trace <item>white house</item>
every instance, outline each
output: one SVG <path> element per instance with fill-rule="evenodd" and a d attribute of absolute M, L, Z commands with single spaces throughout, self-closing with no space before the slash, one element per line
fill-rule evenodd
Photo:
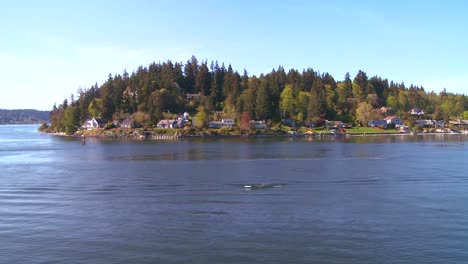
<path fill-rule="evenodd" d="M 425 114 L 424 110 L 423 110 L 419 108 L 413 108 L 412 110 L 411 108 L 410 114 L 413 115 L 423 115 Z"/>
<path fill-rule="evenodd" d="M 157 124 L 157 128 L 176 128 L 177 126 L 177 122 L 176 120 L 164 119 L 162 120 L 160 120 Z"/>
<path fill-rule="evenodd" d="M 390 124 L 401 125 L 403 124 L 402 120 L 398 117 L 394 116 L 390 116 L 383 119 L 387 122 L 388 126 Z"/>
<path fill-rule="evenodd" d="M 85 121 L 82 126 L 83 129 L 91 130 L 93 129 L 102 128 L 104 126 L 104 122 L 99 118 L 93 118 Z"/>
<path fill-rule="evenodd" d="M 223 119 L 220 121 L 213 121 L 209 123 L 209 128 L 215 128 L 228 127 L 232 127 L 236 124 L 235 123 L 233 119 Z"/>
<path fill-rule="evenodd" d="M 416 126 L 421 127 L 434 127 L 443 128 L 445 126 L 445 122 L 442 120 L 437 121 L 435 120 L 417 120 L 415 123 Z"/>
<path fill-rule="evenodd" d="M 266 129 L 267 127 L 266 122 L 263 120 L 251 120 L 250 123 L 252 128 L 255 129 Z"/>

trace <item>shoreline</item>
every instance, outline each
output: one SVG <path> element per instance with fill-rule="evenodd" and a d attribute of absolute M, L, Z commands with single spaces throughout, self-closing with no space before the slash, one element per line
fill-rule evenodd
<path fill-rule="evenodd" d="M 388 133 L 356 133 L 344 134 L 322 133 L 308 134 L 304 133 L 296 134 L 252 134 L 230 135 L 214 134 L 192 135 L 176 135 L 162 134 L 142 133 L 144 134 L 136 133 L 122 133 L 118 134 L 110 133 L 100 133 L 98 134 L 90 132 L 86 133 L 79 133 L 79 132 L 69 135 L 63 132 L 50 132 L 38 131 L 42 134 L 48 134 L 55 136 L 77 138 L 82 138 L 84 134 L 86 138 L 124 140 L 177 140 L 195 138 L 207 139 L 212 138 L 214 139 L 219 138 L 283 138 L 338 138 L 361 137 L 392 136 L 423 136 L 427 135 L 429 136 L 438 135 L 443 136 L 464 135 L 468 135 L 468 132 L 454 133 L 423 132 L 414 134 L 412 133 L 396 133 L 392 132 Z M 149 131 L 141 131 L 145 133 Z M 90 131 L 97 132 L 92 130 L 87 130 Z M 104 131 L 100 130 L 98 131 L 102 132 Z"/>

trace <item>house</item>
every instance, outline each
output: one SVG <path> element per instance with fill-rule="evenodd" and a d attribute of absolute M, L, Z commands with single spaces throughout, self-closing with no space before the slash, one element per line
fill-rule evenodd
<path fill-rule="evenodd" d="M 415 121 L 415 126 L 420 127 L 431 127 L 433 125 L 432 120 L 421 120 L 423 119 Z"/>
<path fill-rule="evenodd" d="M 384 119 L 387 123 L 388 125 L 392 124 L 397 125 L 401 125 L 403 124 L 402 120 L 398 117 L 394 116 L 389 116 Z"/>
<path fill-rule="evenodd" d="M 457 127 L 459 131 L 460 130 L 465 132 L 468 131 L 468 120 L 458 120 L 456 121 L 449 121 L 449 123 L 453 126 Z"/>
<path fill-rule="evenodd" d="M 201 97 L 201 93 L 187 93 L 185 97 L 186 97 L 187 100 L 198 99 L 202 98 Z"/>
<path fill-rule="evenodd" d="M 120 127 L 125 128 L 134 128 L 136 127 L 136 123 L 134 119 L 131 117 L 126 117 L 122 119 L 121 119 L 119 123 Z"/>
<path fill-rule="evenodd" d="M 102 128 L 104 125 L 105 124 L 103 120 L 99 118 L 93 118 L 85 121 L 82 126 L 83 129 L 90 130 L 100 128 Z"/>
<path fill-rule="evenodd" d="M 283 125 L 286 126 L 291 127 L 295 127 L 295 125 L 296 125 L 294 120 L 290 119 L 283 119 L 282 122 Z"/>
<path fill-rule="evenodd" d="M 251 120 L 249 123 L 251 124 L 251 128 L 254 129 L 266 129 L 267 127 L 266 122 L 263 120 Z"/>
<path fill-rule="evenodd" d="M 173 128 L 184 128 L 186 123 L 189 122 L 188 117 L 188 113 L 184 113 L 184 115 L 179 115 L 177 119 L 176 118 L 176 122 L 173 126 Z"/>
<path fill-rule="evenodd" d="M 387 122 L 386 120 L 372 120 L 368 122 L 368 126 L 371 127 L 386 127 L 388 123 Z"/>
<path fill-rule="evenodd" d="M 157 124 L 157 128 L 177 128 L 177 122 L 176 120 L 164 119 L 162 120 L 160 120 Z"/>
<path fill-rule="evenodd" d="M 433 121 L 435 122 L 435 126 L 439 127 L 440 128 L 444 128 L 445 127 L 445 123 L 444 120 L 441 120 L 437 121 Z"/>
<path fill-rule="evenodd" d="M 217 128 L 228 127 L 232 127 L 236 124 L 235 123 L 233 119 L 223 119 L 220 121 L 211 121 L 209 124 L 209 128 Z"/>
<path fill-rule="evenodd" d="M 342 127 L 342 128 L 346 128 L 344 129 L 349 128 L 347 129 L 353 128 L 353 124 L 351 123 L 344 123 Z"/>
<path fill-rule="evenodd" d="M 388 107 L 384 106 L 380 108 L 380 111 L 381 113 L 386 115 L 387 114 L 393 114 L 396 112 L 390 107 Z"/>
<path fill-rule="evenodd" d="M 314 121 L 309 121 L 311 122 L 306 122 L 305 126 L 309 127 L 310 128 L 315 128 L 317 125 L 318 124 Z"/>
<path fill-rule="evenodd" d="M 425 113 L 423 112 L 425 111 L 419 108 L 413 108 L 412 110 L 411 108 L 410 114 L 412 115 L 416 115 L 420 116 L 418 115 L 424 115 Z"/>
<path fill-rule="evenodd" d="M 399 132 L 401 133 L 405 133 L 410 132 L 410 130 L 408 126 L 402 125 L 400 126 L 399 127 Z"/>
<path fill-rule="evenodd" d="M 326 125 L 331 129 L 339 129 L 343 127 L 344 125 L 345 124 L 341 121 L 326 121 Z"/>
<path fill-rule="evenodd" d="M 434 127 L 443 128 L 445 126 L 445 122 L 442 120 L 437 121 L 433 120 L 429 120 L 427 119 L 425 120 L 417 120 L 415 123 L 416 126 L 421 127 Z"/>

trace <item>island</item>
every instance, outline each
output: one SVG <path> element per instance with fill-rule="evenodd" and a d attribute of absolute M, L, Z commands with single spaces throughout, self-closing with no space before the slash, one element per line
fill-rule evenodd
<path fill-rule="evenodd" d="M 424 87 L 412 84 L 408 86 L 377 76 L 370 77 L 361 69 L 353 79 L 348 72 L 341 81 L 336 79 L 328 73 L 321 73 L 310 68 L 301 71 L 294 69 L 286 70 L 281 66 L 265 74 L 251 75 L 245 70 L 241 74 L 230 65 L 220 64 L 216 61 L 200 61 L 194 55 L 185 63 L 168 61 L 150 64 L 146 67 L 140 66 L 130 74 L 125 69 L 122 74 L 110 75 L 102 85 L 94 84 L 88 89 L 79 89 L 78 94 L 53 107 L 50 113 L 50 123 L 44 123 L 39 129 L 44 132 L 92 136 L 134 138 L 176 138 L 186 136 L 220 135 L 224 136 L 295 135 L 338 135 L 383 133 L 387 134 L 432 132 L 437 133 L 467 132 L 468 116 L 468 98 L 463 94 L 454 94 L 444 90 L 439 93 L 425 91 Z"/>

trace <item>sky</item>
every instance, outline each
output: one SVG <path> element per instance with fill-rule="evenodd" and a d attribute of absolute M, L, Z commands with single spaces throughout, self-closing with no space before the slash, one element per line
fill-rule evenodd
<path fill-rule="evenodd" d="M 209 1 L 142 1 L 96 0 L 64 1 L 60 0 L 0 1 L 0 109 L 27 109 L 50 110 L 55 103 L 59 104 L 80 88 L 88 88 L 96 83 L 102 84 L 109 74 L 121 74 L 125 69 L 131 73 L 140 65 L 147 66 L 152 62 L 176 61 L 185 63 L 193 54 L 200 60 L 219 60 L 241 72 L 246 69 L 249 75 L 267 73 L 281 65 L 287 70 L 311 68 L 322 73 L 328 71 L 337 81 L 342 80 L 348 71 L 353 79 L 359 70 L 366 72 L 369 77 L 377 75 L 395 82 L 422 86 L 428 91 L 439 92 L 445 88 L 448 92 L 468 94 L 468 1 L 399 1 L 320 1 L 310 0 L 274 1 L 215 0 Z"/>

